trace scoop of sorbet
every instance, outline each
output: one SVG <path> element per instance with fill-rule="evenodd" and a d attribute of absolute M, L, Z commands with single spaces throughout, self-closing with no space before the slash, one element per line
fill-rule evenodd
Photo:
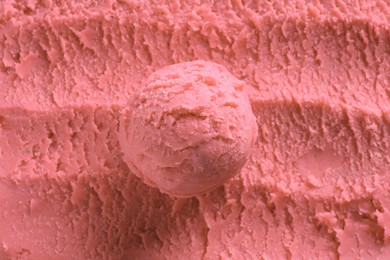
<path fill-rule="evenodd" d="M 251 150 L 257 137 L 257 125 L 248 99 L 243 89 L 244 83 L 233 76 L 222 66 L 211 62 L 199 61 L 194 61 L 172 65 L 155 72 L 137 89 L 127 106 L 123 109 L 120 127 L 120 144 L 124 154 L 124 159 L 131 171 L 151 186 L 158 187 L 161 191 L 177 197 L 189 197 L 199 195 L 219 186 L 239 172 L 242 168 L 250 155 Z"/>

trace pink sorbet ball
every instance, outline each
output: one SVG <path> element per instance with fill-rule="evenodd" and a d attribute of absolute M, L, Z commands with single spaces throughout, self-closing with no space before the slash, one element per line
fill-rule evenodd
<path fill-rule="evenodd" d="M 120 127 L 120 144 L 124 155 L 124 159 L 132 172 L 142 179 L 148 185 L 159 188 L 163 192 L 179 197 L 190 197 L 202 194 L 219 186 L 232 177 L 239 173 L 250 155 L 257 136 L 257 124 L 248 98 L 244 91 L 244 82 L 239 80 L 232 75 L 222 66 L 211 62 L 201 61 L 193 61 L 168 66 L 155 72 L 137 89 L 127 106 L 123 109 Z"/>

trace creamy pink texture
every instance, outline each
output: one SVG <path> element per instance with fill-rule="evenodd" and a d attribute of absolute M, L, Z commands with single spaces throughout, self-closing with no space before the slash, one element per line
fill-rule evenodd
<path fill-rule="evenodd" d="M 162 191 L 178 197 L 189 197 L 202 194 L 219 186 L 239 172 L 249 157 L 257 137 L 257 125 L 248 98 L 244 92 L 244 83 L 233 76 L 222 66 L 214 63 L 202 61 L 193 61 L 168 66 L 152 74 L 132 96 L 128 106 L 123 110 L 120 131 L 120 142 L 124 155 L 124 159 L 131 171 L 153 187 L 157 187 Z"/>
<path fill-rule="evenodd" d="M 390 37 L 389 26 L 390 8 L 387 1 L 300 1 L 160 1 L 7 1 L 0 1 L 0 137 L 0 258 L 51 259 L 224 259 L 299 258 L 342 259 L 371 258 L 386 259 L 390 253 L 390 198 L 388 190 L 390 179 Z M 246 82 L 245 88 L 258 123 L 258 139 L 254 151 L 240 174 L 228 181 L 221 187 L 197 198 L 174 199 L 144 184 L 130 172 L 123 160 L 118 138 L 120 111 L 141 82 L 153 72 L 168 65 L 199 59 L 210 61 L 223 65 L 237 78 Z"/>

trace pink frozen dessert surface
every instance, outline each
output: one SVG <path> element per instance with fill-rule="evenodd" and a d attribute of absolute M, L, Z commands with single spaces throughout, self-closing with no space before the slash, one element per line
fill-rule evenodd
<path fill-rule="evenodd" d="M 0 259 L 313 259 L 384 259 L 390 255 L 390 56 L 390 5 L 385 1 L 238 1 L 109 1 L 17 1 L 5 0 L 0 4 Z M 147 77 L 166 66 L 200 59 L 220 64 L 236 78 L 245 82 L 243 91 L 247 94 L 257 123 L 257 139 L 252 154 L 239 174 L 211 192 L 191 198 L 175 198 L 147 185 L 130 170 L 123 158 L 119 134 L 122 110 Z"/>

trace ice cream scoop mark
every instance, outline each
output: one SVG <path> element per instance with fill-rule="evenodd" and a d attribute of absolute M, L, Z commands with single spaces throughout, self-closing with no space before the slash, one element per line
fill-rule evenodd
<path fill-rule="evenodd" d="M 163 112 L 162 115 L 165 116 L 167 116 L 166 115 L 175 117 L 177 119 L 188 117 L 194 117 L 203 120 L 207 118 L 208 117 L 203 114 L 204 112 L 204 108 L 203 106 L 199 106 L 192 108 L 181 107 L 183 106 L 179 107 L 176 107 L 171 109 L 166 112 Z"/>
<path fill-rule="evenodd" d="M 237 108 L 238 106 L 238 104 L 233 102 L 227 102 L 222 105 L 225 107 Z"/>
<path fill-rule="evenodd" d="M 201 141 L 200 143 L 189 145 L 179 149 L 172 149 L 176 152 L 183 152 L 187 150 L 193 149 L 199 147 L 202 143 Z"/>
<path fill-rule="evenodd" d="M 175 126 L 178 121 L 183 120 L 195 119 L 200 120 L 205 120 L 207 118 L 206 116 L 191 112 L 187 113 L 185 113 L 175 114 L 174 117 L 175 121 L 173 122 L 172 126 Z"/>
<path fill-rule="evenodd" d="M 186 90 L 192 87 L 193 87 L 193 83 L 191 82 L 187 82 L 183 84 L 184 89 Z"/>
<path fill-rule="evenodd" d="M 216 86 L 217 83 L 215 78 L 208 76 L 207 76 L 203 78 L 204 82 L 209 86 Z"/>
<path fill-rule="evenodd" d="M 233 136 L 225 136 L 217 134 L 216 136 L 215 134 L 212 138 L 212 140 L 216 141 L 220 140 L 218 141 L 223 141 L 225 143 L 233 143 L 234 139 Z"/>
<path fill-rule="evenodd" d="M 170 79 L 178 79 L 180 77 L 179 74 L 173 73 L 171 74 L 169 74 L 168 77 Z"/>
<path fill-rule="evenodd" d="M 239 84 L 234 87 L 234 88 L 239 91 L 243 91 L 244 87 L 244 84 Z"/>
<path fill-rule="evenodd" d="M 173 88 L 176 84 L 172 84 L 172 81 L 159 81 L 161 82 L 156 82 L 152 84 L 146 85 L 148 86 L 144 88 L 150 91 L 159 89 L 163 90 L 165 89 L 169 89 Z"/>
<path fill-rule="evenodd" d="M 205 67 L 203 63 L 201 62 L 203 61 L 197 61 L 193 62 L 193 69 L 198 68 L 204 69 L 203 68 Z"/>

